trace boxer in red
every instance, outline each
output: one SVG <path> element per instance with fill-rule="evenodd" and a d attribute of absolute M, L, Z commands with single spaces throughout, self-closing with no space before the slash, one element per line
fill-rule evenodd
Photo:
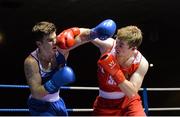
<path fill-rule="evenodd" d="M 143 108 L 141 99 L 138 93 L 143 81 L 145 75 L 149 67 L 149 63 L 141 53 L 137 49 L 142 42 L 142 32 L 138 27 L 134 26 L 128 26 L 118 29 L 117 34 L 115 39 L 109 38 L 104 41 L 97 39 L 93 40 L 93 43 L 98 46 L 102 54 L 100 58 L 97 63 L 98 65 L 98 71 L 99 91 L 99 95 L 96 99 L 94 103 L 93 111 L 93 115 L 100 116 L 146 116 Z"/>
<path fill-rule="evenodd" d="M 149 67 L 149 63 L 145 58 L 138 50 L 138 48 L 141 44 L 143 39 L 141 30 L 135 26 L 127 26 L 122 28 L 118 29 L 115 39 L 111 38 L 107 38 L 104 40 L 97 38 L 91 41 L 94 45 L 98 47 L 101 53 L 101 56 L 97 63 L 98 65 L 98 70 L 97 74 L 99 83 L 99 94 L 96 99 L 94 103 L 93 110 L 93 115 L 98 116 L 146 116 L 143 108 L 141 99 L 138 93 L 143 81 L 144 77 L 147 72 Z M 79 40 L 83 41 L 89 39 L 86 37 L 78 36 Z"/>

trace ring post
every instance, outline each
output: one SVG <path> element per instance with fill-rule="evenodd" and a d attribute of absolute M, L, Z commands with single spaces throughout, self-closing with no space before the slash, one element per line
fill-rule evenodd
<path fill-rule="evenodd" d="M 147 88 L 143 88 L 143 102 L 145 110 L 146 115 L 148 115 L 148 101 L 147 92 Z"/>

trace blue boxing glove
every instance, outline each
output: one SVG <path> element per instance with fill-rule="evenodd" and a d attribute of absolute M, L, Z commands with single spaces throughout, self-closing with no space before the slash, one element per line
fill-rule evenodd
<path fill-rule="evenodd" d="M 47 81 L 44 85 L 44 87 L 48 92 L 52 94 L 53 93 L 57 92 L 61 86 L 71 83 L 75 81 L 75 75 L 73 71 L 70 67 L 66 66 L 62 68 L 61 68 L 57 71 L 53 75 L 51 79 L 52 80 Z"/>
<path fill-rule="evenodd" d="M 116 24 L 113 20 L 109 19 L 108 19 L 106 20 L 105 20 L 95 27 L 91 29 L 90 34 L 90 38 L 93 39 L 98 38 L 102 40 L 106 40 L 108 38 L 112 37 L 114 34 L 116 30 Z"/>

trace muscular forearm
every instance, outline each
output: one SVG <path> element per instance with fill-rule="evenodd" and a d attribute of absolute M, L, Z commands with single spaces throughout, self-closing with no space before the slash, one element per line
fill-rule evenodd
<path fill-rule="evenodd" d="M 136 86 L 134 84 L 127 80 L 123 80 L 125 81 L 121 83 L 117 86 L 130 98 L 135 97 L 133 96 L 137 95 L 138 90 Z"/>
<path fill-rule="evenodd" d="M 89 42 L 91 41 L 90 38 L 90 29 L 86 28 L 80 28 L 80 34 L 75 37 L 75 44 L 70 48 L 67 50 L 69 51 L 79 46 Z"/>
<path fill-rule="evenodd" d="M 80 43 L 89 42 L 91 40 L 90 37 L 90 29 L 86 28 L 80 28 L 80 33 L 76 38 L 77 42 L 82 42 Z"/>

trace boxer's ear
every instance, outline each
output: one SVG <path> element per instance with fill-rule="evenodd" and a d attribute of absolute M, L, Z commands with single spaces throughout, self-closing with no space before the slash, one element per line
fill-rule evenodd
<path fill-rule="evenodd" d="M 133 50 L 137 49 L 137 47 L 132 47 L 132 51 Z"/>
<path fill-rule="evenodd" d="M 41 42 L 40 41 L 36 41 L 36 45 L 39 47 L 41 44 Z"/>

